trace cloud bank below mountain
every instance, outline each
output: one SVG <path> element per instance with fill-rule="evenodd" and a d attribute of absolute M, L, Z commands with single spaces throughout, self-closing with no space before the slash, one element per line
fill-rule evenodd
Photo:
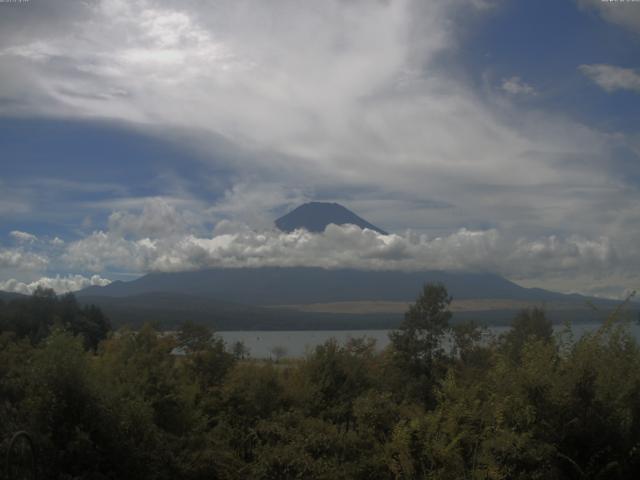
<path fill-rule="evenodd" d="M 76 290 L 91 285 L 105 285 L 110 272 L 125 272 L 136 275 L 154 271 L 170 272 L 211 268 L 232 268 L 274 266 L 288 267 L 305 266 L 328 268 L 352 268 L 364 270 L 459 270 L 497 273 L 516 281 L 537 278 L 588 277 L 593 271 L 614 272 L 624 279 L 638 264 L 638 258 L 622 259 L 608 237 L 589 238 L 575 235 L 566 237 L 553 235 L 527 238 L 493 228 L 480 230 L 463 228 L 446 235 L 430 235 L 410 231 L 386 235 L 352 225 L 329 225 L 320 234 L 298 229 L 288 233 L 273 228 L 256 230 L 243 223 L 226 220 L 219 221 L 211 234 L 198 233 L 191 223 L 183 221 L 185 213 L 159 199 L 138 212 L 114 212 L 110 217 L 110 228 L 94 231 L 80 239 L 68 241 L 42 239 L 0 251 L 0 257 L 20 271 L 36 271 L 59 265 L 91 276 L 78 275 L 47 277 L 25 281 L 7 280 L 0 287 L 21 293 L 33 291 L 38 285 L 49 286 L 59 292 Z"/>

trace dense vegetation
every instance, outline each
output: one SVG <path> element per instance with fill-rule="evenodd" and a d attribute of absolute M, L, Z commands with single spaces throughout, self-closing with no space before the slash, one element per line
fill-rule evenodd
<path fill-rule="evenodd" d="M 570 328 L 556 337 L 542 310 L 522 311 L 506 336 L 488 341 L 474 325 L 449 326 L 449 298 L 443 286 L 427 285 L 384 351 L 378 353 L 371 342 L 355 339 L 343 347 L 330 340 L 303 359 L 277 362 L 246 359 L 240 344 L 230 351 L 206 328 L 186 322 L 178 335 L 162 335 L 149 324 L 137 331 L 125 329 L 107 334 L 108 322 L 96 308 L 78 306 L 71 295 L 59 298 L 42 290 L 31 299 L 0 304 L 0 450 L 5 449 L 11 433 L 24 428 L 34 435 L 42 478 L 185 479 L 518 479 L 640 478 L 640 352 L 619 311 L 596 331 L 579 339 L 572 338 Z"/>

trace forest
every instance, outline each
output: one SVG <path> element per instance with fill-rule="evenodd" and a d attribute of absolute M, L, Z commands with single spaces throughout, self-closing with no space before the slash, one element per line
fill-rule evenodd
<path fill-rule="evenodd" d="M 252 359 L 241 345 L 228 346 L 208 328 L 186 321 L 175 335 L 160 331 L 150 323 L 136 330 L 125 327 L 112 331 L 109 321 L 97 307 L 80 306 L 72 295 L 57 296 L 51 291 L 39 289 L 31 298 L 0 302 L 0 456 L 7 459 L 0 478 L 17 478 L 12 469 L 26 468 L 9 448 L 13 433 L 26 430 L 33 441 L 38 478 L 55 479 L 521 479 L 640 479 L 640 349 L 629 329 L 631 321 L 623 303 L 599 328 L 577 339 L 568 323 L 556 334 L 542 309 L 526 309 L 514 317 L 511 330 L 499 337 L 488 337 L 477 324 L 452 324 L 446 287 L 428 283 L 391 336 L 390 346 L 382 350 L 366 339 L 354 339 L 344 345 L 330 340 L 300 359 Z"/>

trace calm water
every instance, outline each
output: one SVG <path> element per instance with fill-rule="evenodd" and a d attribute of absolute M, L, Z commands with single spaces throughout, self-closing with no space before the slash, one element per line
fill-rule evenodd
<path fill-rule="evenodd" d="M 238 331 L 218 332 L 228 345 L 241 340 L 249 349 L 251 358 L 267 358 L 272 357 L 272 350 L 276 347 L 283 347 L 286 352 L 285 357 L 300 357 L 317 346 L 332 338 L 343 344 L 351 338 L 360 338 L 364 337 L 374 339 L 379 350 L 385 347 L 389 344 L 388 334 L 391 330 L 342 330 L 338 331 Z M 590 324 L 586 323 L 573 325 L 572 329 L 574 338 L 578 338 L 587 332 L 596 329 L 600 324 Z M 505 326 L 496 326 L 488 328 L 488 335 L 500 335 L 510 328 Z M 640 325 L 635 323 L 630 327 L 636 339 L 640 341 Z M 554 327 L 557 332 L 565 328 L 562 325 Z"/>

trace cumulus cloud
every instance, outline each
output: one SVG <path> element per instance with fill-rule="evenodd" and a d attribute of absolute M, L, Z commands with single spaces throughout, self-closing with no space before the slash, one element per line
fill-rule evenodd
<path fill-rule="evenodd" d="M 138 271 L 252 264 L 316 262 L 328 266 L 344 263 L 375 268 L 410 268 L 412 264 L 433 268 L 495 268 L 502 272 L 516 272 L 521 254 L 523 272 L 616 263 L 614 254 L 599 256 L 603 251 L 621 251 L 634 260 L 638 222 L 627 223 L 639 206 L 637 189 L 629 189 L 608 161 L 621 141 L 552 113 L 522 110 L 517 102 L 499 109 L 438 60 L 460 47 L 456 19 L 462 8 L 468 17 L 499 2 L 484 0 L 367 2 L 331 0 L 311 2 L 224 0 L 212 3 L 189 0 L 97 0 L 93 2 L 57 2 L 55 8 L 36 2 L 28 9 L 12 9 L 0 22 L 2 72 L 0 113 L 108 119 L 131 122 L 167 137 L 181 128 L 190 132 L 188 146 L 199 149 L 204 161 L 219 166 L 221 137 L 244 153 L 233 159 L 232 185 L 211 208 L 199 206 L 198 219 L 170 200 L 150 199 L 148 204 L 132 210 L 128 204 L 114 207 L 106 228 L 92 212 L 83 228 L 97 230 L 83 239 L 67 242 L 60 260 L 98 272 L 115 267 Z M 220 225 L 213 237 L 204 234 L 202 225 L 211 219 L 234 218 L 262 227 L 273 219 L 271 210 L 297 204 L 318 191 L 339 202 L 347 194 L 358 206 L 374 205 L 359 212 L 387 229 L 383 215 L 398 228 L 414 227 L 432 234 L 417 241 L 415 234 L 384 238 L 334 229 L 317 238 L 300 232 L 292 237 L 272 232 L 235 231 L 231 224 Z M 513 95 L 532 95 L 536 90 L 517 76 L 502 80 L 502 90 Z M 411 198 L 412 208 L 397 208 L 399 200 Z M 432 206 L 419 204 L 429 198 Z"/>
<path fill-rule="evenodd" d="M 591 65 L 580 65 L 579 70 L 607 92 L 612 92 L 618 90 L 627 90 L 640 92 L 640 73 L 632 69 L 619 67 L 605 64 L 595 64 Z"/>
<path fill-rule="evenodd" d="M 138 238 L 166 236 L 185 231 L 199 220 L 196 216 L 185 210 L 179 210 L 165 199 L 159 197 L 146 199 L 140 212 L 122 211 L 115 211 L 108 217 L 108 226 L 111 231 L 124 236 L 129 235 Z"/>
<path fill-rule="evenodd" d="M 69 246 L 66 260 L 77 267 L 100 271 L 109 267 L 136 268 L 140 271 L 179 271 L 218 267 L 231 268 L 273 266 L 310 266 L 326 268 L 355 268 L 369 270 L 450 270 L 493 271 L 512 277 L 525 277 L 539 274 L 577 272 L 597 268 L 614 268 L 617 260 L 616 253 L 607 238 L 592 240 L 579 237 L 561 238 L 550 236 L 535 240 L 511 239 L 494 229 L 476 231 L 461 229 L 448 235 L 432 237 L 408 231 L 404 234 L 381 235 L 376 232 L 351 225 L 338 226 L 331 224 L 321 233 L 309 233 L 305 229 L 288 233 L 272 230 L 254 231 L 245 225 L 224 221 L 211 237 L 185 235 L 178 239 L 152 239 L 126 240 L 109 232 L 98 232 Z"/>
<path fill-rule="evenodd" d="M 28 295 L 33 293 L 39 287 L 52 289 L 59 294 L 76 291 L 91 286 L 103 286 L 108 285 L 111 281 L 98 275 L 94 275 L 89 278 L 77 274 L 75 275 L 61 276 L 57 275 L 54 277 L 42 277 L 35 281 L 27 283 L 12 279 L 4 281 L 0 281 L 0 290 L 19 293 Z"/>
<path fill-rule="evenodd" d="M 628 243 L 613 242 L 607 234 L 593 237 L 578 234 L 564 235 L 557 234 L 524 236 L 516 231 L 493 228 L 476 229 L 460 228 L 444 234 L 427 234 L 408 230 L 400 234 L 383 235 L 351 225 L 330 225 L 321 233 L 312 233 L 302 230 L 286 233 L 273 228 L 256 228 L 243 222 L 228 220 L 219 221 L 210 234 L 196 234 L 188 222 L 173 221 L 182 217 L 180 210 L 159 202 L 139 211 L 123 211 L 110 217 L 110 228 L 95 231 L 81 238 L 49 246 L 50 242 L 27 243 L 16 249 L 0 250 L 0 266 L 19 268 L 23 271 L 61 266 L 81 272 L 94 272 L 95 276 L 46 277 L 36 281 L 6 280 L 0 287 L 21 292 L 31 291 L 39 285 L 49 286 L 59 291 L 70 291 L 106 281 L 101 275 L 122 271 L 138 275 L 153 271 L 180 271 L 210 268 L 232 268 L 274 266 L 288 267 L 307 266 L 326 268 L 354 268 L 368 270 L 452 270 L 494 272 L 529 285 L 531 279 L 547 279 L 557 290 L 591 292 L 599 291 L 597 277 L 616 276 L 614 285 L 633 286 L 640 263 L 640 249 L 627 248 L 634 245 L 634 232 L 627 232 Z M 171 228 L 161 228 L 157 225 L 163 221 L 171 223 Z M 572 288 L 565 287 L 568 281 L 574 283 Z"/>
<path fill-rule="evenodd" d="M 94 272 L 100 272 L 109 266 L 129 269 L 131 271 L 144 272 L 150 264 L 156 248 L 156 241 L 148 239 L 128 240 L 116 234 L 96 231 L 79 241 L 71 242 L 62 258 L 63 262 L 72 266 L 78 266 Z M 166 243 L 174 243 L 173 239 Z"/>
<path fill-rule="evenodd" d="M 207 209 L 208 213 L 215 217 L 226 219 L 231 219 L 235 222 L 243 222 L 258 228 L 272 226 L 276 211 L 282 214 L 309 200 L 308 196 L 303 193 L 301 189 L 267 182 L 245 182 L 235 183 L 230 189 L 226 190 L 222 198 L 214 205 Z"/>
<path fill-rule="evenodd" d="M 521 78 L 517 76 L 512 77 L 503 79 L 501 87 L 505 92 L 511 95 L 535 95 L 536 91 L 532 86 L 524 82 Z"/>
<path fill-rule="evenodd" d="M 8 269 L 10 268 L 20 270 L 40 270 L 46 268 L 49 262 L 49 260 L 44 256 L 40 254 L 22 250 L 24 249 L 4 249 L 0 248 L 0 269 Z"/>
<path fill-rule="evenodd" d="M 13 237 L 16 241 L 20 242 L 24 242 L 31 243 L 37 241 L 37 236 L 34 235 L 27 232 L 20 231 L 16 230 L 10 232 L 11 237 Z"/>

